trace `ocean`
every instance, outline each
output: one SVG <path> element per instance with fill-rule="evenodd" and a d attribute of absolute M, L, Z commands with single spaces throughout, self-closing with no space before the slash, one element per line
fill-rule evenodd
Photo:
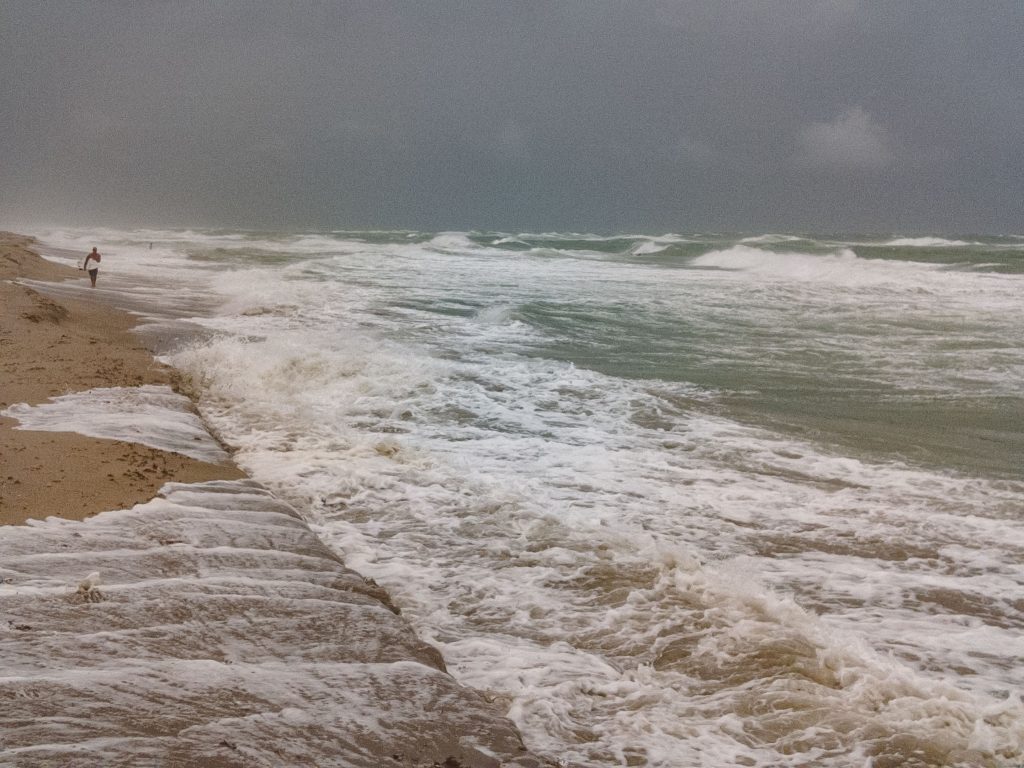
<path fill-rule="evenodd" d="M 420 636 L 440 649 L 453 676 L 502 705 L 537 754 L 577 766 L 1017 766 L 1024 757 L 1024 237 L 761 234 L 586 235 L 582 234 L 53 229 L 36 231 L 44 256 L 75 264 L 95 245 L 103 255 L 98 285 L 66 284 L 51 291 L 102 296 L 139 314 L 163 359 L 182 371 L 207 424 L 251 476 L 298 509 L 346 564 L 385 587 Z"/>

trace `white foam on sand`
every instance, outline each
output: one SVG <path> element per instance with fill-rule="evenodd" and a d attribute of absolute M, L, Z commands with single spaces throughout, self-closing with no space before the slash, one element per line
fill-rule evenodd
<path fill-rule="evenodd" d="M 75 432 L 93 437 L 139 443 L 156 449 L 178 453 L 201 461 L 220 463 L 228 460 L 229 456 L 215 441 L 194 411 L 190 400 L 163 385 L 147 385 L 130 388 L 97 388 L 53 398 L 50 402 L 34 406 L 23 403 L 12 405 L 0 414 L 18 420 L 18 429 L 41 431 Z"/>
<path fill-rule="evenodd" d="M 0 765 L 331 765 L 434 764 L 539 766 L 524 750 L 517 732 L 479 694 L 459 687 L 444 671 L 439 654 L 416 637 L 407 623 L 390 610 L 382 591 L 342 565 L 290 508 L 252 480 L 166 485 L 160 497 L 129 510 L 107 512 L 78 523 L 55 519 L 5 529 L 0 543 Z"/>

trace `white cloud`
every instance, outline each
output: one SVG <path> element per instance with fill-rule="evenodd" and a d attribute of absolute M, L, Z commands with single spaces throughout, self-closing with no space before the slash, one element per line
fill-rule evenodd
<path fill-rule="evenodd" d="M 848 109 L 831 122 L 814 122 L 801 129 L 798 135 L 799 151 L 797 157 L 798 164 L 805 167 L 848 169 L 877 169 L 889 165 L 895 158 L 886 129 L 878 123 L 862 107 L 856 106 Z"/>

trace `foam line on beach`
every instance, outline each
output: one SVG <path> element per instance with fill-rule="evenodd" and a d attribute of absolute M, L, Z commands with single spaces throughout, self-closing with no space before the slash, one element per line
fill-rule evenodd
<path fill-rule="evenodd" d="M 229 460 L 229 456 L 216 442 L 193 410 L 191 401 L 165 385 L 145 385 L 138 387 L 101 387 L 53 398 L 50 402 L 34 406 L 21 403 L 0 411 L 0 415 L 18 419 L 20 429 L 43 431 L 73 431 L 88 436 L 139 443 L 157 449 L 177 453 L 208 463 L 222 463 Z"/>
<path fill-rule="evenodd" d="M 75 271 L 35 255 L 31 238 L 0 232 L 0 304 L 4 309 L 0 407 L 11 405 L 0 416 L 3 468 L 0 479 L 0 639 L 0 765 L 55 766 L 217 765 L 222 766 L 336 765 L 357 766 L 446 764 L 475 768 L 543 765 L 526 751 L 517 729 L 482 694 L 461 686 L 446 673 L 440 653 L 417 636 L 380 587 L 345 567 L 291 507 L 240 473 L 195 414 L 191 401 L 165 386 L 174 379 L 129 332 L 131 319 L 111 307 L 112 295 L 75 286 Z M 51 350 L 45 365 L 39 360 L 39 349 Z"/>
<path fill-rule="evenodd" d="M 385 760 L 408 765 L 456 760 L 462 766 L 539 766 L 539 762 L 527 754 L 514 727 L 478 693 L 461 687 L 446 673 L 439 652 L 417 638 L 380 589 L 343 565 L 288 506 L 249 480 L 166 485 L 158 498 L 129 510 L 110 511 L 81 522 L 49 520 L 7 529 L 0 542 L 0 652 L 6 663 L 0 679 L 0 764 L 49 765 L 73 759 L 82 765 L 127 765 L 149 760 L 213 761 L 222 765 L 334 764 L 374 766 Z"/>

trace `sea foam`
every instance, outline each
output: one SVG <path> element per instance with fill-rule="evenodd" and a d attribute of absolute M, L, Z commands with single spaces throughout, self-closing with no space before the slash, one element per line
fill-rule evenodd
<path fill-rule="evenodd" d="M 160 450 L 175 452 L 203 461 L 218 463 L 226 461 L 229 456 L 211 436 L 194 411 L 190 400 L 163 385 L 146 385 L 138 387 L 98 388 L 57 397 L 41 405 L 14 404 L 0 414 L 19 420 L 19 429 L 47 431 L 73 431 L 88 436 L 139 443 Z"/>
<path fill-rule="evenodd" d="M 923 765 L 999 766 L 1022 755 L 1020 640 L 1021 483 L 1006 453 L 1019 444 L 1022 317 L 1019 276 L 964 269 L 923 249 L 871 259 L 879 243 L 763 239 L 762 243 L 695 234 L 666 258 L 636 259 L 629 249 L 672 238 L 521 234 L 503 250 L 497 235 L 424 233 L 246 236 L 247 243 L 218 245 L 198 233 L 174 240 L 179 272 L 167 305 L 206 289 L 220 296 L 216 308 L 191 319 L 216 335 L 169 356 L 197 384 L 202 409 L 246 469 L 316 522 L 319 534 L 357 570 L 385 584 L 420 633 L 440 646 L 453 673 L 508 709 L 532 743 L 550 756 L 592 764 L 826 766 L 917 760 Z M 1013 255 L 993 248 L 975 258 L 1014 270 Z M 244 247 L 261 249 L 247 266 Z"/>

